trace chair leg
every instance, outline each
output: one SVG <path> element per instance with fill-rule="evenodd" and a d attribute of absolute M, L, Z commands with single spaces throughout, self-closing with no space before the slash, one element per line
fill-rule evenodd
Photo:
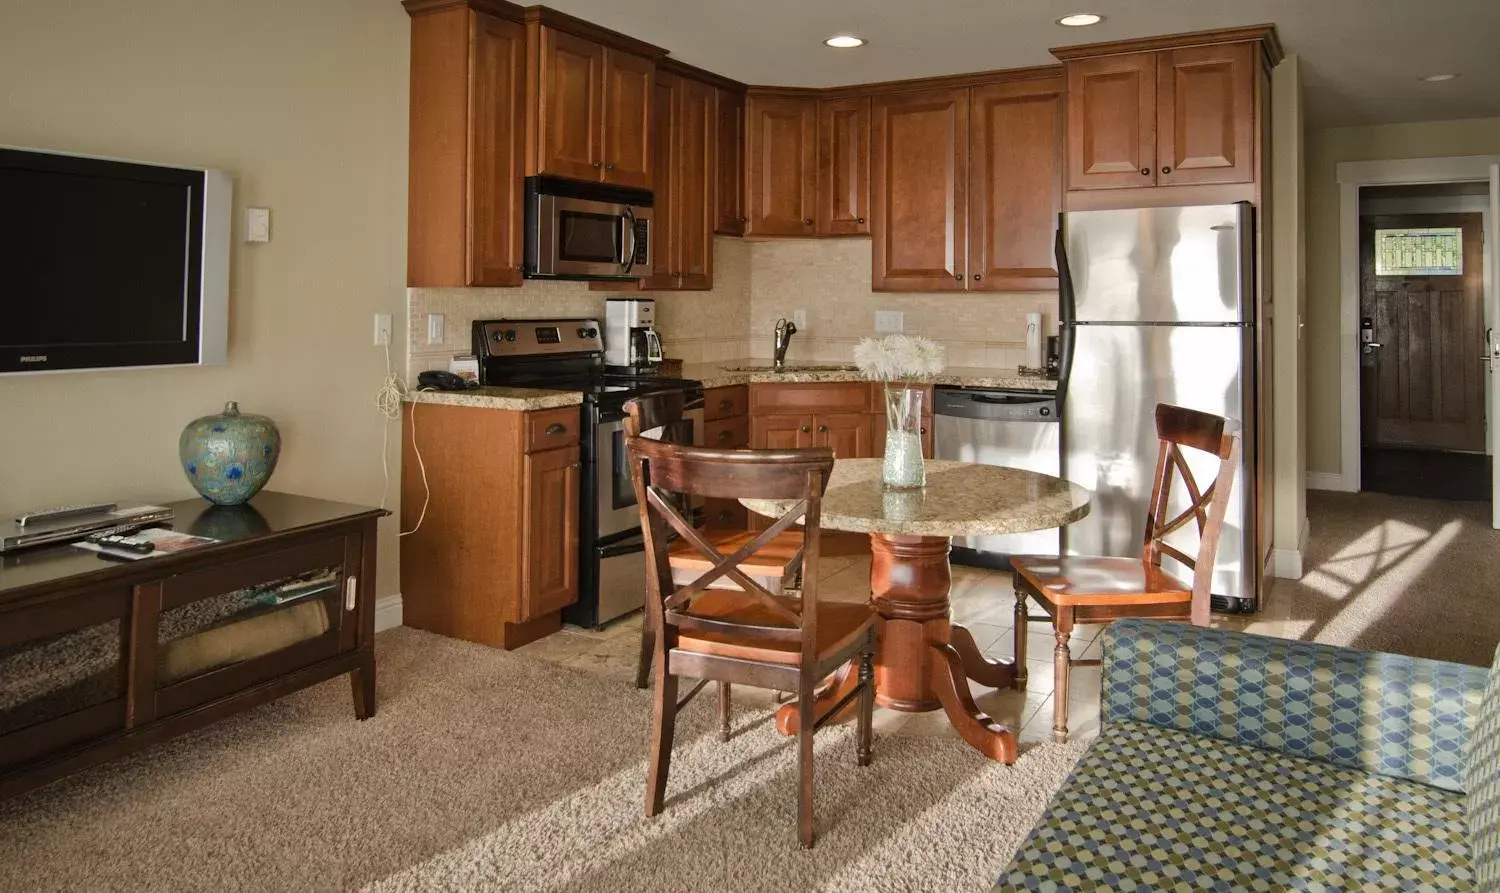
<path fill-rule="evenodd" d="M 1056 646 L 1054 650 L 1054 714 L 1053 735 L 1054 741 L 1061 743 L 1067 741 L 1068 733 L 1068 684 L 1071 659 L 1068 643 L 1069 632 L 1059 627 L 1055 627 Z"/>
<path fill-rule="evenodd" d="M 636 681 L 636 687 L 641 690 L 647 687 L 652 668 L 655 644 L 655 632 L 649 615 L 643 624 L 640 647 L 640 653 Z"/>
<path fill-rule="evenodd" d="M 1028 676 L 1026 660 L 1027 652 L 1027 636 L 1029 619 L 1027 605 L 1027 595 L 1018 585 L 1015 589 L 1014 627 L 1013 631 L 1014 645 L 1015 684 L 1017 689 L 1025 689 Z"/>
<path fill-rule="evenodd" d="M 662 809 L 669 770 L 673 740 L 678 694 L 678 677 L 665 671 L 665 667 L 658 665 L 655 674 L 653 717 L 650 742 L 649 764 L 645 804 L 645 813 L 648 818 L 657 815 Z"/>
<path fill-rule="evenodd" d="M 720 742 L 727 742 L 731 735 L 731 724 L 730 720 L 731 710 L 731 684 L 720 680 L 717 684 L 718 688 L 718 710 L 720 726 Z"/>
<path fill-rule="evenodd" d="M 798 705 L 798 740 L 799 762 L 798 817 L 800 843 L 805 848 L 812 848 L 814 841 L 813 801 L 813 749 L 815 725 L 814 695 L 815 681 L 804 674 L 799 690 Z"/>
<path fill-rule="evenodd" d="M 858 766 L 867 766 L 871 763 L 874 695 L 873 674 L 873 641 L 859 654 L 859 683 L 861 687 L 859 696 L 858 713 L 857 762 Z"/>

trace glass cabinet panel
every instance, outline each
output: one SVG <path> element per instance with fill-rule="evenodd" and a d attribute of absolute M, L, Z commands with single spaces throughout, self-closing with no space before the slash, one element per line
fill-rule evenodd
<path fill-rule="evenodd" d="M 124 697 L 125 675 L 123 665 L 122 620 L 112 619 L 79 629 L 33 638 L 0 647 L 0 737 L 22 729 L 77 713 Z"/>

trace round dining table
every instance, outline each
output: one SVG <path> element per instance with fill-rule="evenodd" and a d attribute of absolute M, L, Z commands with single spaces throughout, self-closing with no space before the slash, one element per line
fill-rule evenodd
<path fill-rule="evenodd" d="M 967 628 L 950 620 L 950 538 L 1018 533 L 1063 526 L 1087 516 L 1091 495 L 1088 490 L 1053 476 L 1020 469 L 947 460 L 925 460 L 926 486 L 919 489 L 887 489 L 882 480 L 883 459 L 837 459 L 822 501 L 820 528 L 869 534 L 871 542 L 871 595 L 879 617 L 875 677 L 877 704 L 906 713 L 942 710 L 961 737 L 986 756 L 1010 764 L 1018 754 L 1015 732 L 984 714 L 973 701 L 967 679 L 992 688 L 1019 687 L 1025 671 L 1013 661 L 984 658 Z M 822 715 L 857 686 L 857 675 L 846 665 L 817 699 L 814 715 Z M 748 510 L 773 518 L 784 514 L 794 505 L 792 500 L 741 499 Z M 787 704 L 779 712 L 776 725 L 785 735 L 796 732 L 796 704 Z"/>

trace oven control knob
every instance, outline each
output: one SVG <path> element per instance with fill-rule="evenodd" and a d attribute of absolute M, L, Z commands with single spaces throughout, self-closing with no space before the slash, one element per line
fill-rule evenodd
<path fill-rule="evenodd" d="M 592 339 L 597 337 L 597 330 L 592 328 L 578 328 L 578 337 L 582 339 Z"/>
<path fill-rule="evenodd" d="M 515 342 L 517 337 L 517 332 L 513 329 L 509 329 L 504 332 L 504 338 L 506 342 Z"/>
<path fill-rule="evenodd" d="M 1043 417 L 1047 417 L 1051 415 L 1051 409 L 1048 407 L 1043 407 L 1039 409 L 1039 415 Z"/>

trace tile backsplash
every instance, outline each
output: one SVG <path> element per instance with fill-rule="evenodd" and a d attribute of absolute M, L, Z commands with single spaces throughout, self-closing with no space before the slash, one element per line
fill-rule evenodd
<path fill-rule="evenodd" d="M 904 332 L 928 336 L 947 347 L 949 365 L 1002 368 L 1024 363 L 1026 313 L 1042 311 L 1047 332 L 1056 331 L 1056 293 L 892 294 L 871 292 L 871 241 L 861 238 L 754 242 L 722 236 L 714 244 L 714 289 L 706 292 L 671 292 L 656 294 L 658 327 L 668 356 L 692 363 L 742 358 L 770 358 L 772 330 L 777 319 L 805 310 L 808 324 L 794 337 L 787 357 L 802 362 L 847 362 L 859 338 L 875 335 L 875 311 L 894 310 L 904 314 Z M 409 380 L 426 369 L 446 369 L 451 356 L 470 352 L 471 321 L 491 318 L 602 317 L 608 292 L 590 291 L 586 283 L 530 281 L 520 288 L 408 288 Z M 428 344 L 427 313 L 444 314 L 443 344 Z"/>

